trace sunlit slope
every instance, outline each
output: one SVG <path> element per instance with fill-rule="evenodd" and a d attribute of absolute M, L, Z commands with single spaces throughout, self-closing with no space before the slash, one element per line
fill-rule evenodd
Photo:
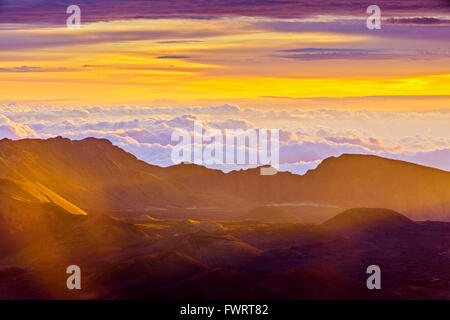
<path fill-rule="evenodd" d="M 107 212 L 133 210 L 145 210 L 151 206 L 188 206 L 199 201 L 199 195 L 195 196 L 190 190 L 175 181 L 166 179 L 162 173 L 161 168 L 153 166 L 138 160 L 132 155 L 113 145 L 107 140 L 89 138 L 81 141 L 73 141 L 61 138 L 55 138 L 46 140 L 36 140 L 30 139 L 15 141 L 5 139 L 0 142 L 0 177 L 9 178 L 32 183 L 48 193 L 53 192 L 86 211 L 93 209 Z M 55 196 L 51 196 L 55 202 Z"/>
<path fill-rule="evenodd" d="M 75 226 L 80 222 L 79 217 L 87 216 L 86 212 L 66 200 L 57 194 L 38 183 L 26 182 L 20 182 L 8 179 L 0 179 L 0 257 L 11 254 L 23 248 L 39 239 L 53 239 L 57 235 L 65 232 Z M 38 250 L 43 252 L 49 249 L 48 247 Z"/>
<path fill-rule="evenodd" d="M 43 202 L 49 202 L 54 204 L 64 209 L 71 214 L 86 215 L 88 214 L 85 211 L 79 208 L 75 205 L 66 200 L 62 197 L 56 193 L 37 182 L 36 183 L 28 182 L 18 184 L 22 187 L 21 188 L 31 195 Z"/>
<path fill-rule="evenodd" d="M 72 225 L 77 221 L 77 217 L 86 215 L 86 213 L 72 204 L 50 191 L 43 189 L 31 183 L 22 183 L 6 179 L 0 179 L 0 247 L 1 251 L 0 256 L 7 254 L 25 246 L 37 239 L 52 236 Z M 55 199 L 60 205 L 55 203 L 50 199 Z"/>
<path fill-rule="evenodd" d="M 146 240 L 146 235 L 141 232 L 134 226 L 117 221 L 105 215 L 88 214 L 79 208 L 43 186 L 29 182 L 19 182 L 7 179 L 0 179 L 0 259 L 6 256 L 14 255 L 19 253 L 19 260 L 29 261 L 42 259 L 42 263 L 54 262 L 71 250 L 85 250 L 86 246 L 108 245 L 113 246 L 125 245 L 130 242 Z"/>
<path fill-rule="evenodd" d="M 87 213 L 75 205 L 71 203 L 56 193 L 49 189 L 39 183 L 16 181 L 18 180 L 4 179 L 0 178 L 0 201 L 12 200 L 25 203 L 48 204 L 60 207 L 68 213 L 76 215 L 87 215 Z"/>

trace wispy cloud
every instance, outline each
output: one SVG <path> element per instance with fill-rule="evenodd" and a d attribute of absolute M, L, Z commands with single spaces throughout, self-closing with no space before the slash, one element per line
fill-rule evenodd
<path fill-rule="evenodd" d="M 192 57 L 187 56 L 183 56 L 179 55 L 181 56 L 173 55 L 168 55 L 166 56 L 159 56 L 155 58 L 160 59 L 189 59 Z"/>
<path fill-rule="evenodd" d="M 382 49 L 363 49 L 341 48 L 296 48 L 276 51 L 284 53 L 275 55 L 276 57 L 305 60 L 321 60 L 344 59 L 350 60 L 361 59 L 391 59 L 397 57 L 408 57 L 415 56 L 411 54 L 394 54 Z"/>
<path fill-rule="evenodd" d="M 42 70 L 40 67 L 24 66 L 20 66 L 18 67 L 0 68 L 0 72 L 42 72 Z"/>
<path fill-rule="evenodd" d="M 29 66 L 23 65 L 25 66 L 12 67 L 4 68 L 0 68 L 0 72 L 9 73 L 24 73 L 43 72 L 66 72 L 71 71 L 74 69 L 66 68 L 45 68 L 33 66 Z"/>
<path fill-rule="evenodd" d="M 408 17 L 406 18 L 389 18 L 385 20 L 388 23 L 395 24 L 416 25 L 450 25 L 450 20 L 448 19 L 443 19 L 431 17 Z"/>

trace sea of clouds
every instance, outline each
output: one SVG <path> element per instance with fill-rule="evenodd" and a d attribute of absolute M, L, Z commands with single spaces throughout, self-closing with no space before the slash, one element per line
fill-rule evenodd
<path fill-rule="evenodd" d="M 300 174 L 314 168 L 324 159 L 331 156 L 338 156 L 344 153 L 373 154 L 394 159 L 399 159 L 450 171 L 450 110 L 410 111 L 388 112 L 384 111 L 323 109 L 267 110 L 240 107 L 228 104 L 208 107 L 134 107 L 128 106 L 106 107 L 91 106 L 73 107 L 41 106 L 22 106 L 18 103 L 0 104 L 0 139 L 46 138 L 61 136 L 76 140 L 88 137 L 105 138 L 144 161 L 161 166 L 173 165 L 171 158 L 172 148 L 179 142 L 170 140 L 174 129 L 193 130 L 194 121 L 202 121 L 204 129 L 280 129 L 280 170 Z M 243 168 L 237 165 L 215 165 L 208 166 L 227 171 Z"/>

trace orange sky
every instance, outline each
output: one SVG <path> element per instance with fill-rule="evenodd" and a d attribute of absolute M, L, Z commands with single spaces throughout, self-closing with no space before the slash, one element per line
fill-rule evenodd
<path fill-rule="evenodd" d="M 0 101 L 36 102 L 69 105 L 91 104 L 110 105 L 128 104 L 137 105 L 210 105 L 216 103 L 235 103 L 252 107 L 288 107 L 308 104 L 305 98 L 314 98 L 310 106 L 323 104 L 321 97 L 335 98 L 334 107 L 358 108 L 362 101 L 367 109 L 415 109 L 450 108 L 448 93 L 450 85 L 449 43 L 438 39 L 419 39 L 393 36 L 385 31 L 365 30 L 355 33 L 330 28 L 324 31 L 317 27 L 340 17 L 321 17 L 313 21 L 264 18 L 229 17 L 209 20 L 183 19 L 151 19 L 86 23 L 78 31 L 61 26 L 21 25 L 4 25 L 0 33 L 4 48 L 0 54 Z M 387 104 L 385 99 L 357 99 L 366 96 L 398 96 L 394 103 Z M 365 24 L 365 15 L 361 15 L 350 22 Z M 294 30 L 284 30 L 286 23 L 298 25 Z M 428 99 L 414 99 L 418 96 L 435 96 Z M 353 97 L 352 103 L 345 97 Z"/>

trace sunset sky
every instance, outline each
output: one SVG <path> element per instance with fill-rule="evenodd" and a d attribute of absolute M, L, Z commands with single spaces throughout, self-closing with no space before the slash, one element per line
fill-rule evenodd
<path fill-rule="evenodd" d="M 278 127 L 294 133 L 299 142 L 299 132 L 306 134 L 311 141 L 336 144 L 336 138 L 349 138 L 344 143 L 352 145 L 359 138 L 367 152 L 405 152 L 412 156 L 419 152 L 433 152 L 450 149 L 449 119 L 450 103 L 450 4 L 446 1 L 346 1 L 342 0 L 306 1 L 256 1 L 220 0 L 202 1 L 189 0 L 173 1 L 71 1 L 1 0 L 0 7 L 0 130 L 7 137 L 44 137 L 60 134 L 72 137 L 88 136 L 89 132 L 71 128 L 55 130 L 56 125 L 72 118 L 62 116 L 56 120 L 39 120 L 38 111 L 73 110 L 124 106 L 148 110 L 154 107 L 210 107 L 228 105 L 237 106 L 238 110 L 254 110 L 260 112 L 290 112 L 325 109 L 331 112 L 329 117 L 313 123 L 283 120 Z M 367 7 L 376 3 L 381 9 L 381 30 L 370 30 L 366 27 Z M 68 29 L 66 7 L 75 3 L 81 7 L 81 29 Z M 247 121 L 249 126 L 269 125 L 248 113 L 244 117 L 233 111 L 222 119 Z M 83 115 L 73 125 L 102 121 L 110 122 L 119 121 L 106 110 L 102 120 Z M 367 148 L 370 138 L 377 139 L 382 146 L 392 146 L 378 150 Z M 378 123 L 382 118 L 398 122 L 388 131 Z M 362 111 L 371 113 L 366 123 L 351 115 Z M 117 133 L 97 128 L 91 135 L 106 136 Z M 443 168 L 444 158 L 440 154 L 431 165 Z M 317 162 L 327 155 L 339 154 L 340 150 L 311 157 Z M 169 146 L 159 141 L 143 142 L 135 138 L 136 143 L 158 144 L 163 147 Z M 154 121 L 169 120 L 169 115 L 161 113 Z M 134 130 L 151 130 L 140 123 Z M 416 123 L 416 133 L 407 126 Z M 175 116 L 186 116 L 186 109 Z M 320 136 L 318 130 L 331 131 Z M 197 115 L 189 108 L 189 116 Z M 126 120 L 146 120 L 141 117 Z M 209 119 L 219 120 L 210 114 Z"/>
<path fill-rule="evenodd" d="M 0 73 L 0 101 L 54 101 L 73 105 L 81 103 L 90 104 L 178 105 L 222 103 L 244 103 L 250 106 L 293 106 L 303 102 L 310 104 L 323 97 L 332 98 L 333 104 L 342 104 L 339 98 L 374 96 L 393 96 L 397 98 L 394 105 L 387 105 L 383 99 L 372 99 L 364 104 L 373 109 L 410 109 L 443 107 L 443 100 L 447 103 L 450 84 L 450 7 L 446 1 L 380 1 L 382 30 L 370 30 L 365 27 L 367 17 L 365 1 L 333 1 L 312 5 L 310 1 L 184 1 L 78 1 L 81 11 L 82 27 L 78 31 L 66 28 L 66 9 L 71 1 L 2 1 L 0 17 Z M 416 100 L 410 96 L 427 96 L 426 104 L 422 99 Z M 353 101 L 351 107 L 359 107 Z"/>

